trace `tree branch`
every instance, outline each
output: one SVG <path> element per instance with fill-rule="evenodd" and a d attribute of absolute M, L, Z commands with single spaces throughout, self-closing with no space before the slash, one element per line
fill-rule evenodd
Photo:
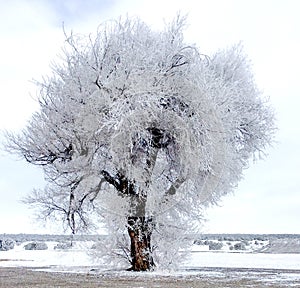
<path fill-rule="evenodd" d="M 184 183 L 186 179 L 182 178 L 178 178 L 169 188 L 165 193 L 164 196 L 165 197 L 172 195 L 175 195 L 178 188 Z"/>
<path fill-rule="evenodd" d="M 102 169 L 101 173 L 106 181 L 110 184 L 113 185 L 120 194 L 121 196 L 128 195 L 135 195 L 135 187 L 133 182 L 129 180 L 122 174 L 118 172 L 114 177 L 110 175 L 107 171 L 103 170 Z"/>

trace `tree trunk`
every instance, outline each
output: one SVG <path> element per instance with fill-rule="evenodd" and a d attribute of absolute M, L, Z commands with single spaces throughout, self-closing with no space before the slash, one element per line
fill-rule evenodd
<path fill-rule="evenodd" d="M 128 219 L 128 232 L 130 237 L 131 243 L 131 261 L 132 267 L 127 270 L 136 271 L 146 271 L 153 270 L 154 266 L 154 263 L 152 255 L 151 238 L 152 233 L 153 229 L 153 219 L 151 218 L 140 217 L 134 216 L 130 216 Z"/>

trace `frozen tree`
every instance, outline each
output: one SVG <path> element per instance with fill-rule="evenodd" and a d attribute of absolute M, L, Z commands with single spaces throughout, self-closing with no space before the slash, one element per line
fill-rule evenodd
<path fill-rule="evenodd" d="M 30 163 L 41 166 L 48 184 L 44 190 L 36 190 L 27 198 L 27 202 L 40 208 L 41 215 L 59 217 L 67 223 L 73 233 L 103 222 L 109 234 L 118 236 L 109 242 L 115 245 L 110 252 L 116 255 L 123 255 L 130 262 L 132 270 L 140 271 L 151 270 L 162 262 L 167 265 L 177 262 L 173 259 L 202 219 L 201 215 L 204 208 L 219 201 L 222 196 L 232 191 L 240 179 L 243 169 L 247 168 L 249 160 L 260 156 L 272 139 L 274 128 L 272 112 L 256 87 L 248 61 L 244 55 L 240 45 L 218 52 L 210 57 L 201 54 L 196 46 L 184 44 L 182 31 L 185 18 L 179 17 L 162 31 L 154 31 L 138 19 L 110 22 L 100 26 L 95 36 L 67 35 L 62 60 L 53 66 L 53 74 L 37 84 L 40 88 L 39 102 L 40 110 L 35 113 L 25 129 L 19 134 L 7 134 L 7 149 L 22 156 Z"/>

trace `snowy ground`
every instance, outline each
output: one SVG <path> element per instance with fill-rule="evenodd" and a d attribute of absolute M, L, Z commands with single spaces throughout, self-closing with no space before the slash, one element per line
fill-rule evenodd
<path fill-rule="evenodd" d="M 189 259 L 175 272 L 165 271 L 150 273 L 144 273 L 142 277 L 164 277 L 167 275 L 172 275 L 172 277 L 186 278 L 195 277 L 209 279 L 225 279 L 226 277 L 237 279 L 250 279 L 263 283 L 280 284 L 280 287 L 300 287 L 300 253 L 293 253 L 286 239 L 280 240 L 276 239 L 272 241 L 266 240 L 256 241 L 247 241 L 242 250 L 237 250 L 229 248 L 235 246 L 241 248 L 240 241 L 216 240 L 210 240 L 207 242 L 197 242 L 201 245 L 193 245 Z M 30 241 L 20 243 L 10 250 L 6 251 L 0 251 L 0 267 L 28 267 L 35 270 L 41 271 L 62 272 L 81 273 L 90 274 L 113 275 L 117 277 L 131 277 L 132 272 L 127 272 L 120 270 L 108 270 L 106 266 L 98 262 L 96 263 L 91 257 L 87 255 L 87 250 L 90 251 L 93 243 L 88 241 L 79 241 L 70 249 L 54 249 L 58 242 L 52 241 L 46 242 L 48 250 L 25 250 L 24 248 Z M 222 242 L 221 248 L 217 250 L 209 250 L 208 244 L 214 247 L 213 242 Z M 293 239 L 293 250 L 297 252 L 300 241 Z M 289 246 L 289 251 L 282 254 L 281 244 L 285 247 Z M 280 253 L 275 253 L 276 246 Z"/>

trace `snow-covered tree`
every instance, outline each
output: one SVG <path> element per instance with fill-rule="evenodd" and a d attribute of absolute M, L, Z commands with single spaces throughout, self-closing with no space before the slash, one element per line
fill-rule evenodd
<path fill-rule="evenodd" d="M 103 223 L 109 234 L 118 236 L 109 243 L 115 245 L 112 253 L 123 254 L 130 261 L 132 271 L 150 270 L 161 263 L 170 264 L 188 236 L 200 222 L 203 209 L 209 205 L 217 203 L 221 197 L 235 188 L 250 160 L 260 155 L 271 141 L 274 129 L 272 112 L 256 87 L 248 61 L 243 53 L 240 45 L 221 51 L 210 57 L 200 53 L 197 47 L 184 43 L 182 31 L 185 18 L 178 17 L 162 31 L 154 31 L 138 19 L 110 22 L 100 26 L 94 38 L 74 35 L 67 36 L 62 60 L 53 66 L 53 75 L 36 84 L 40 87 L 40 111 L 35 113 L 25 129 L 19 134 L 9 134 L 7 147 L 11 152 L 19 154 L 29 162 L 42 167 L 48 184 L 44 190 L 35 190 L 27 199 L 27 203 L 35 204 L 45 217 L 60 216 L 65 220 L 73 233 L 89 228 L 95 224 Z"/>

